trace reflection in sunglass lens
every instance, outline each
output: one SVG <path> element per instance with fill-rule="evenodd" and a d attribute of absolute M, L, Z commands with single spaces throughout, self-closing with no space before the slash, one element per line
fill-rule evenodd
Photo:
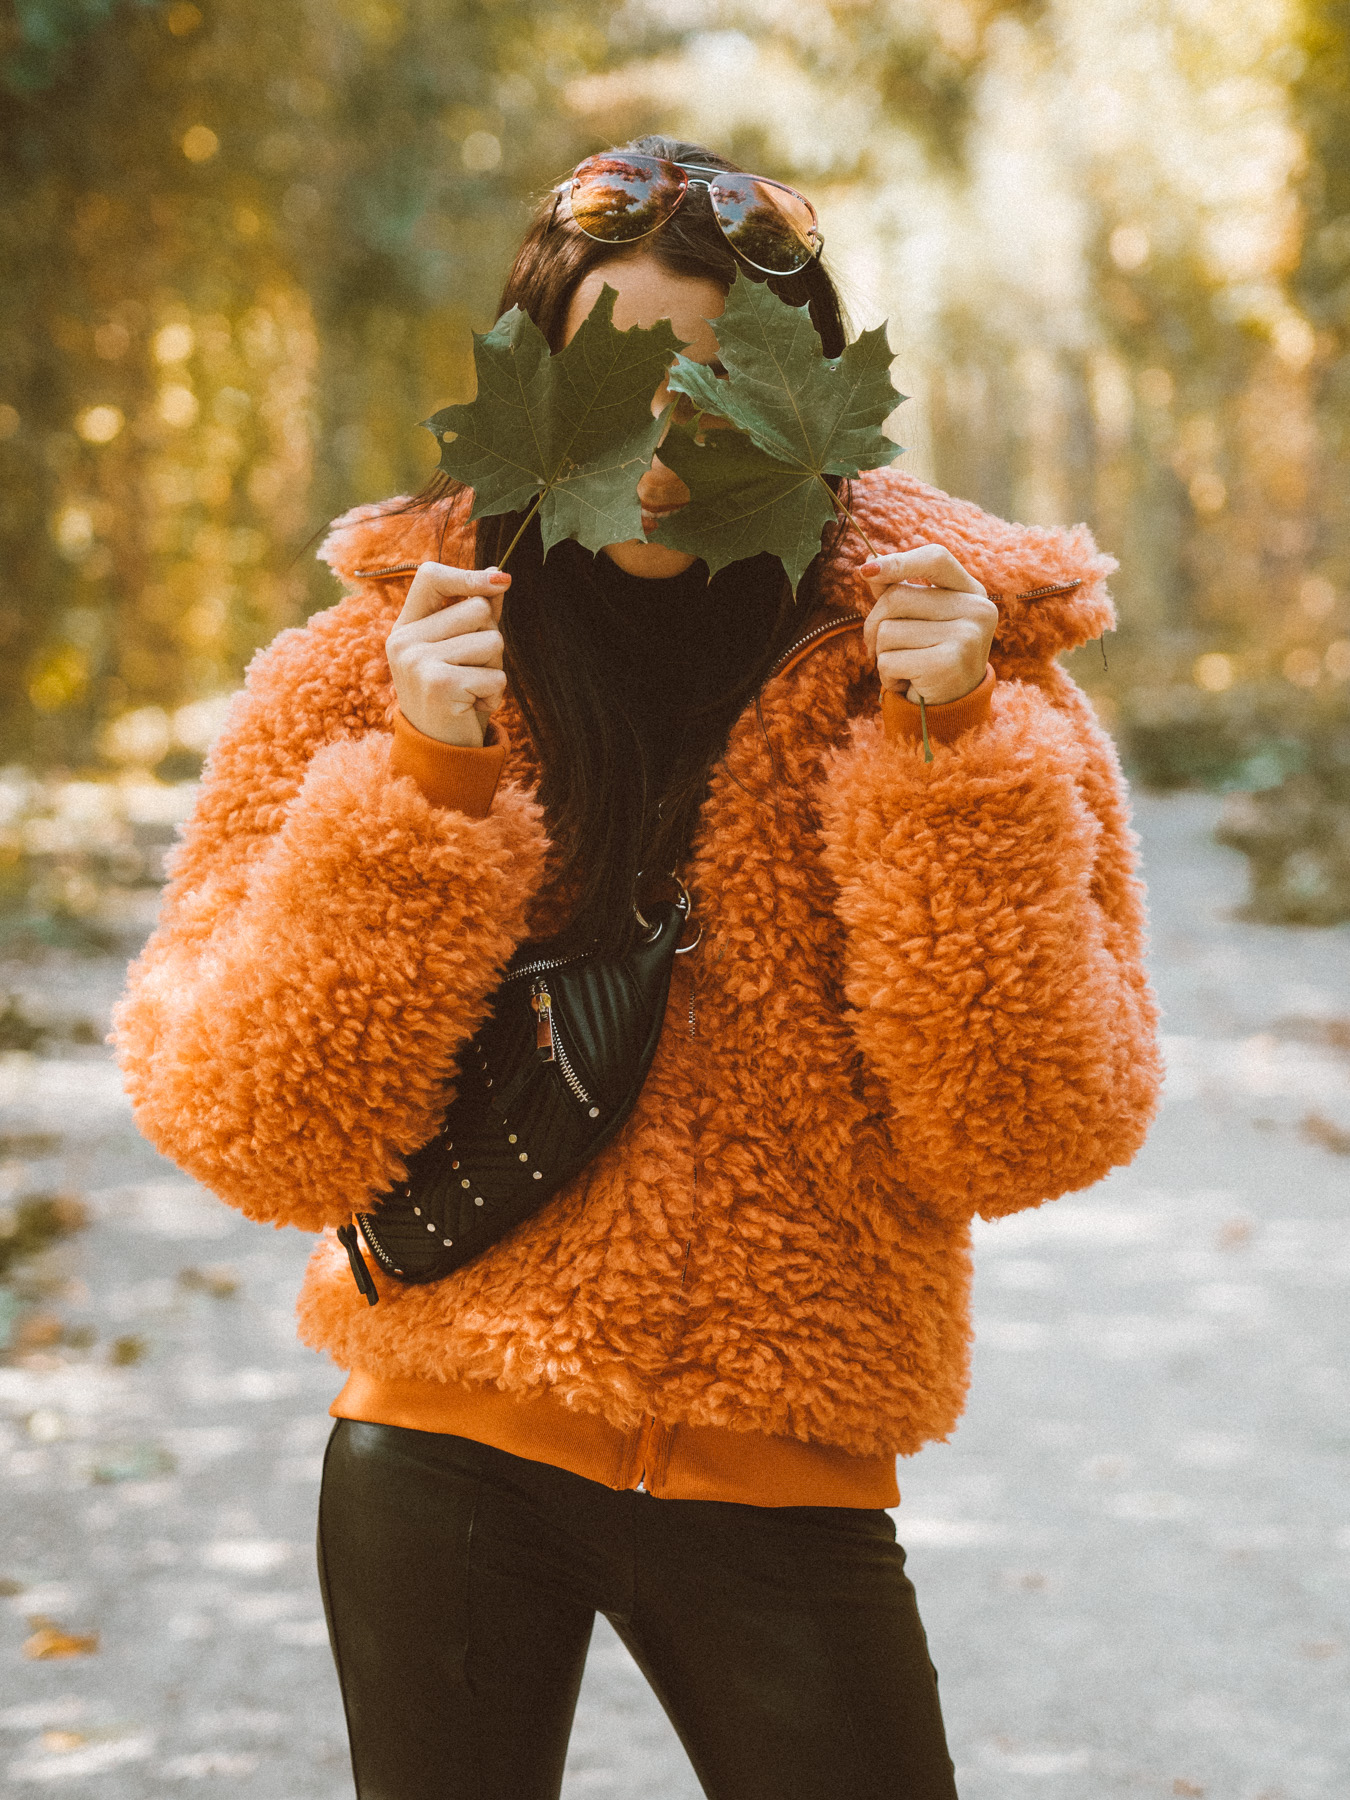
<path fill-rule="evenodd" d="M 709 189 L 716 218 L 732 247 L 751 264 L 775 273 L 794 273 L 806 266 L 815 253 L 814 218 L 806 204 L 790 193 L 750 177 L 719 177 Z"/>
<path fill-rule="evenodd" d="M 625 242 L 651 233 L 671 215 L 684 184 L 653 160 L 638 158 L 597 157 L 590 160 L 574 179 L 570 199 L 572 215 L 577 226 L 588 235 L 606 242 Z"/>

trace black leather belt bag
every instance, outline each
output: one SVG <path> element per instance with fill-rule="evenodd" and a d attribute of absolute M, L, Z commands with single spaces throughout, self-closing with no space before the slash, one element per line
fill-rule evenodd
<path fill-rule="evenodd" d="M 569 957 L 549 956 L 541 943 L 525 943 L 512 957 L 486 1020 L 459 1056 L 453 1097 L 435 1137 L 408 1158 L 406 1177 L 339 1231 L 359 1289 L 373 1306 L 379 1294 L 362 1254 L 357 1230 L 385 1274 L 408 1284 L 435 1281 L 456 1271 L 532 1215 L 611 1140 L 635 1106 L 659 1042 L 674 961 L 690 912 L 689 895 L 678 881 L 679 899 L 648 906 L 649 919 L 637 914 L 648 935 L 622 957 L 586 951 Z"/>

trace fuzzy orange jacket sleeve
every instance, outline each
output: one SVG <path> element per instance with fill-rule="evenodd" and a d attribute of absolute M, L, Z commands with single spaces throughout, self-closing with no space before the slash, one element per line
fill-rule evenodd
<path fill-rule="evenodd" d="M 827 765 L 821 799 L 825 848 L 847 937 L 845 989 L 862 1052 L 888 1093 L 901 1174 L 916 1195 L 949 1216 L 1000 1216 L 1086 1186 L 1135 1155 L 1155 1111 L 1160 1085 L 1156 1005 L 1144 970 L 1144 913 L 1122 779 L 1113 749 L 1078 688 L 1056 667 L 1044 666 L 1033 679 L 1001 680 L 991 689 L 987 718 L 936 747 L 930 764 L 913 736 L 891 735 L 876 718 L 860 721 Z"/>
<path fill-rule="evenodd" d="M 138 1125 L 147 1138 L 197 1180 L 253 1218 L 317 1229 L 340 1222 L 403 1174 L 402 1158 L 434 1131 L 457 1049 L 476 1027 L 502 967 L 523 932 L 526 905 L 542 873 L 545 840 L 537 806 L 519 786 L 504 784 L 481 817 L 434 801 L 415 777 L 393 766 L 383 632 L 371 630 L 376 598 L 356 594 L 299 630 L 286 632 L 255 660 L 208 763 L 195 812 L 173 854 L 158 927 L 131 969 L 112 1033 Z"/>

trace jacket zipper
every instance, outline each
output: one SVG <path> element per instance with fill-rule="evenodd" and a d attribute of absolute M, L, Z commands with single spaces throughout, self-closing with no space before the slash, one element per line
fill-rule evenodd
<path fill-rule="evenodd" d="M 850 625 L 856 620 L 861 623 L 860 615 L 841 612 L 809 630 L 793 642 L 778 658 L 765 680 L 772 680 L 784 665 L 802 650 L 818 638 L 838 631 L 842 626 Z"/>
<path fill-rule="evenodd" d="M 653 1482 L 659 1484 L 669 1463 L 675 1428 L 659 1425 L 655 1414 L 648 1414 L 644 1424 L 638 1428 L 633 1453 L 638 1491 L 652 1492 Z M 692 1248 L 692 1220 L 697 1204 L 698 1146 L 696 1120 L 692 1156 L 691 1221 L 683 1255 L 677 1300 L 683 1300 Z M 697 1038 L 696 974 L 690 964 L 689 969 L 688 1035 L 691 1043 Z M 696 1084 L 694 1098 L 696 1113 L 700 1090 Z M 672 1355 L 681 1340 L 677 1337 L 672 1348 Z"/>

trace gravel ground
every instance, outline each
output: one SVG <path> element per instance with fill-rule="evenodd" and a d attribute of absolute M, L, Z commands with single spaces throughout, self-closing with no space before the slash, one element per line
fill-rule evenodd
<path fill-rule="evenodd" d="M 1156 976 L 1167 1007 L 1169 1086 L 1164 1113 L 1137 1164 L 1083 1196 L 977 1231 L 977 1354 L 972 1404 L 956 1438 L 902 1465 L 899 1521 L 938 1665 L 963 1800 L 1203 1795 L 1213 1800 L 1342 1800 L 1350 1790 L 1350 1498 L 1346 1298 L 1350 1253 L 1350 932 L 1274 930 L 1233 921 L 1243 867 L 1209 840 L 1216 802 L 1185 796 L 1139 803 L 1153 901 Z M 342 1724 L 312 1563 L 312 1519 L 335 1371 L 294 1343 L 291 1306 L 307 1243 L 238 1221 L 138 1140 L 106 1052 L 67 1048 L 57 1057 L 0 1056 L 0 1203 L 37 1190 L 73 1189 L 86 1196 L 93 1224 L 24 1268 L 27 1319 L 44 1312 L 93 1344 L 29 1348 L 0 1365 L 0 1475 L 6 1527 L 0 1550 L 0 1763 L 6 1792 L 114 1799 L 244 1789 L 252 1800 L 331 1800 L 351 1793 Z M 666 1722 L 607 1625 L 598 1624 L 564 1794 L 695 1800 L 699 1790 Z M 121 979 L 116 962 L 0 967 L 0 984 L 56 1014 L 102 1019 Z M 22 1652 L 43 1630 L 98 1638 L 93 1652 L 37 1661 Z"/>

